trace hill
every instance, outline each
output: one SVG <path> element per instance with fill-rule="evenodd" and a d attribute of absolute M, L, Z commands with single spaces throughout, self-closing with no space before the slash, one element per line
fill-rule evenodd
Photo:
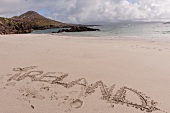
<path fill-rule="evenodd" d="M 53 28 L 59 28 L 68 27 L 77 26 L 73 24 L 68 24 L 64 23 L 49 19 L 41 15 L 34 11 L 29 11 L 19 16 L 15 16 L 11 18 L 6 18 L 0 17 L 0 34 L 14 34 L 25 33 L 29 33 L 33 30 L 39 30 Z"/>
<path fill-rule="evenodd" d="M 19 16 L 12 17 L 12 19 L 16 20 L 20 20 L 28 22 L 38 26 L 39 26 L 41 27 L 37 29 L 42 29 L 40 28 L 44 29 L 54 27 L 54 28 L 59 27 L 66 27 L 71 26 L 73 25 L 64 23 L 49 19 L 41 15 L 34 11 L 29 11 Z"/>

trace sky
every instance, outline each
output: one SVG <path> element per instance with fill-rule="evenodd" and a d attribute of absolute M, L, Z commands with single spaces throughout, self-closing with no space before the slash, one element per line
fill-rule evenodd
<path fill-rule="evenodd" d="M 0 16 L 3 17 L 8 17 L 17 16 L 22 14 L 28 11 L 35 11 L 41 14 L 42 15 L 55 20 L 68 23 L 96 23 L 105 22 L 110 23 L 110 22 L 131 21 L 166 21 L 170 20 L 170 0 L 0 0 Z"/>

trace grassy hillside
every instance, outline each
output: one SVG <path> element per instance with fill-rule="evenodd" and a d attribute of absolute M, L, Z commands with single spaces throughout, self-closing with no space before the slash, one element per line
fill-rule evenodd
<path fill-rule="evenodd" d="M 54 27 L 64 27 L 71 26 L 71 24 L 67 24 L 53 20 L 47 18 L 41 15 L 36 12 L 32 11 L 29 11 L 19 16 L 16 16 L 12 18 L 12 19 L 25 21 L 35 25 L 43 27 L 48 27 L 46 28 L 51 27 L 49 28 Z"/>

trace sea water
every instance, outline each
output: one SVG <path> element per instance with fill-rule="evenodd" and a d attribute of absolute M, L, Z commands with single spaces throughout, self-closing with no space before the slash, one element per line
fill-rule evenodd
<path fill-rule="evenodd" d="M 86 36 L 95 37 L 131 37 L 148 38 L 169 38 L 170 40 L 170 24 L 164 24 L 161 22 L 150 23 L 146 22 L 138 23 L 130 22 L 132 23 L 119 23 L 107 24 L 99 26 L 94 26 L 90 28 L 95 28 L 100 29 L 100 31 L 96 31 L 78 32 L 73 32 L 61 33 L 65 35 L 88 37 Z M 56 29 L 38 30 L 31 32 L 34 33 L 39 33 L 37 34 L 46 33 L 50 33 L 54 31 L 56 32 L 62 28 L 56 28 Z"/>

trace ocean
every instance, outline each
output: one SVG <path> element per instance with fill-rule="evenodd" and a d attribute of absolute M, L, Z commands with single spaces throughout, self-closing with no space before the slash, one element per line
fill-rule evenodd
<path fill-rule="evenodd" d="M 119 23 L 109 24 L 98 26 L 94 26 L 91 28 L 96 28 L 100 29 L 100 31 L 80 32 L 73 32 L 61 33 L 64 35 L 86 37 L 112 37 L 110 38 L 119 37 L 129 37 L 146 38 L 170 38 L 170 24 L 163 24 L 162 22 L 148 23 L 136 23 L 130 22 L 132 23 Z M 56 31 L 56 32 L 62 28 L 56 28 L 56 29 L 38 30 L 33 31 L 32 33 L 35 34 L 52 33 L 50 32 Z"/>

